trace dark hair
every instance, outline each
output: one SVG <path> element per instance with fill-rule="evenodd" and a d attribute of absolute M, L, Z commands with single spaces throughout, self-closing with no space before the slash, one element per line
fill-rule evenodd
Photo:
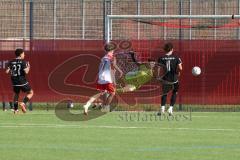
<path fill-rule="evenodd" d="M 23 49 L 19 48 L 15 50 L 15 54 L 17 58 L 18 57 L 25 51 Z"/>
<path fill-rule="evenodd" d="M 163 48 L 165 52 L 168 52 L 172 50 L 173 48 L 173 44 L 169 42 L 170 43 L 166 43 Z"/>
<path fill-rule="evenodd" d="M 107 52 L 109 52 L 116 49 L 117 47 L 117 45 L 115 43 L 111 42 L 107 43 L 106 43 L 104 47 L 104 50 Z"/>

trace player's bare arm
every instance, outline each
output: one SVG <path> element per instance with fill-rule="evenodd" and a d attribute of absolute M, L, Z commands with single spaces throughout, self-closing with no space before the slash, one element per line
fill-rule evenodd
<path fill-rule="evenodd" d="M 113 61 L 113 65 L 114 69 L 115 69 L 120 73 L 120 77 L 124 76 L 123 75 L 123 74 L 122 70 L 118 67 L 116 62 L 116 58 L 114 58 Z"/>
<path fill-rule="evenodd" d="M 10 72 L 10 68 L 8 67 L 5 72 L 7 74 L 11 73 Z"/>
<path fill-rule="evenodd" d="M 180 72 L 181 71 L 183 70 L 182 65 L 182 63 L 178 64 L 178 68 Z"/>
<path fill-rule="evenodd" d="M 28 74 L 30 70 L 30 65 L 28 61 L 26 65 L 27 66 L 24 70 L 25 73 Z"/>
<path fill-rule="evenodd" d="M 177 72 L 178 76 L 180 76 L 182 69 L 183 71 L 182 63 L 178 64 Z"/>

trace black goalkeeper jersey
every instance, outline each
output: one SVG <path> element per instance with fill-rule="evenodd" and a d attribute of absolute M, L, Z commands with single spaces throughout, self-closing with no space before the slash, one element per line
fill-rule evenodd
<path fill-rule="evenodd" d="M 27 69 L 27 64 L 25 60 L 19 59 L 16 58 L 16 59 L 11 60 L 8 64 L 8 68 L 10 69 L 12 85 L 15 86 L 22 86 L 28 84 L 28 82 L 25 76 L 26 74 L 24 70 L 26 67 Z"/>
<path fill-rule="evenodd" d="M 166 75 L 163 77 L 163 81 L 164 80 L 171 82 L 178 82 L 178 78 L 177 71 L 178 65 L 182 63 L 181 59 L 177 56 L 172 54 L 170 55 L 165 55 L 161 57 L 158 59 L 158 63 L 159 63 L 165 66 L 167 71 Z"/>

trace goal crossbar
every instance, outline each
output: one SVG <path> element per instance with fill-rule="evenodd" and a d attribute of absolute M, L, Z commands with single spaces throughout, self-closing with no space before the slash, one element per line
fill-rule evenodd
<path fill-rule="evenodd" d="M 107 18 L 110 19 L 139 19 L 137 18 L 146 19 L 152 19 L 156 18 L 169 19 L 173 18 L 176 19 L 182 19 L 186 18 L 187 20 L 187 18 L 192 19 L 205 19 L 203 18 L 212 19 L 210 18 L 214 19 L 229 18 L 240 18 L 240 15 L 107 15 Z"/>

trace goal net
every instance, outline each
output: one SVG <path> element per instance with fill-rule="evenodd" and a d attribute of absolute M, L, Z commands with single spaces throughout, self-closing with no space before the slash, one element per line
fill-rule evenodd
<path fill-rule="evenodd" d="M 107 40 L 128 39 L 133 39 L 137 40 L 142 39 L 148 40 L 171 39 L 217 39 L 226 40 L 239 39 L 239 25 L 240 27 L 239 15 L 107 15 L 107 23 L 106 36 Z"/>
<path fill-rule="evenodd" d="M 149 58 L 157 59 L 159 57 L 164 54 L 162 47 L 167 42 L 172 42 L 174 46 L 174 52 L 182 58 L 184 70 L 180 79 L 181 85 L 178 99 L 178 103 L 189 104 L 235 104 L 239 103 L 240 91 L 240 84 L 239 80 L 240 74 L 240 66 L 236 59 L 239 55 L 239 47 L 240 32 L 239 28 L 240 26 L 239 15 L 108 15 L 106 19 L 106 41 L 112 41 L 119 42 L 123 40 L 130 40 L 132 43 L 132 49 L 137 52 L 137 58 L 141 61 L 145 61 Z M 141 92 L 135 93 L 135 95 L 127 96 L 127 99 L 132 100 L 132 97 L 137 98 L 136 102 L 143 103 L 149 102 L 159 104 L 161 97 L 160 99 L 156 89 L 159 86 L 148 84 L 141 88 Z M 196 78 L 190 73 L 193 66 L 199 66 L 202 70 L 202 74 Z M 227 55 L 231 55 L 232 60 L 226 60 Z"/>

